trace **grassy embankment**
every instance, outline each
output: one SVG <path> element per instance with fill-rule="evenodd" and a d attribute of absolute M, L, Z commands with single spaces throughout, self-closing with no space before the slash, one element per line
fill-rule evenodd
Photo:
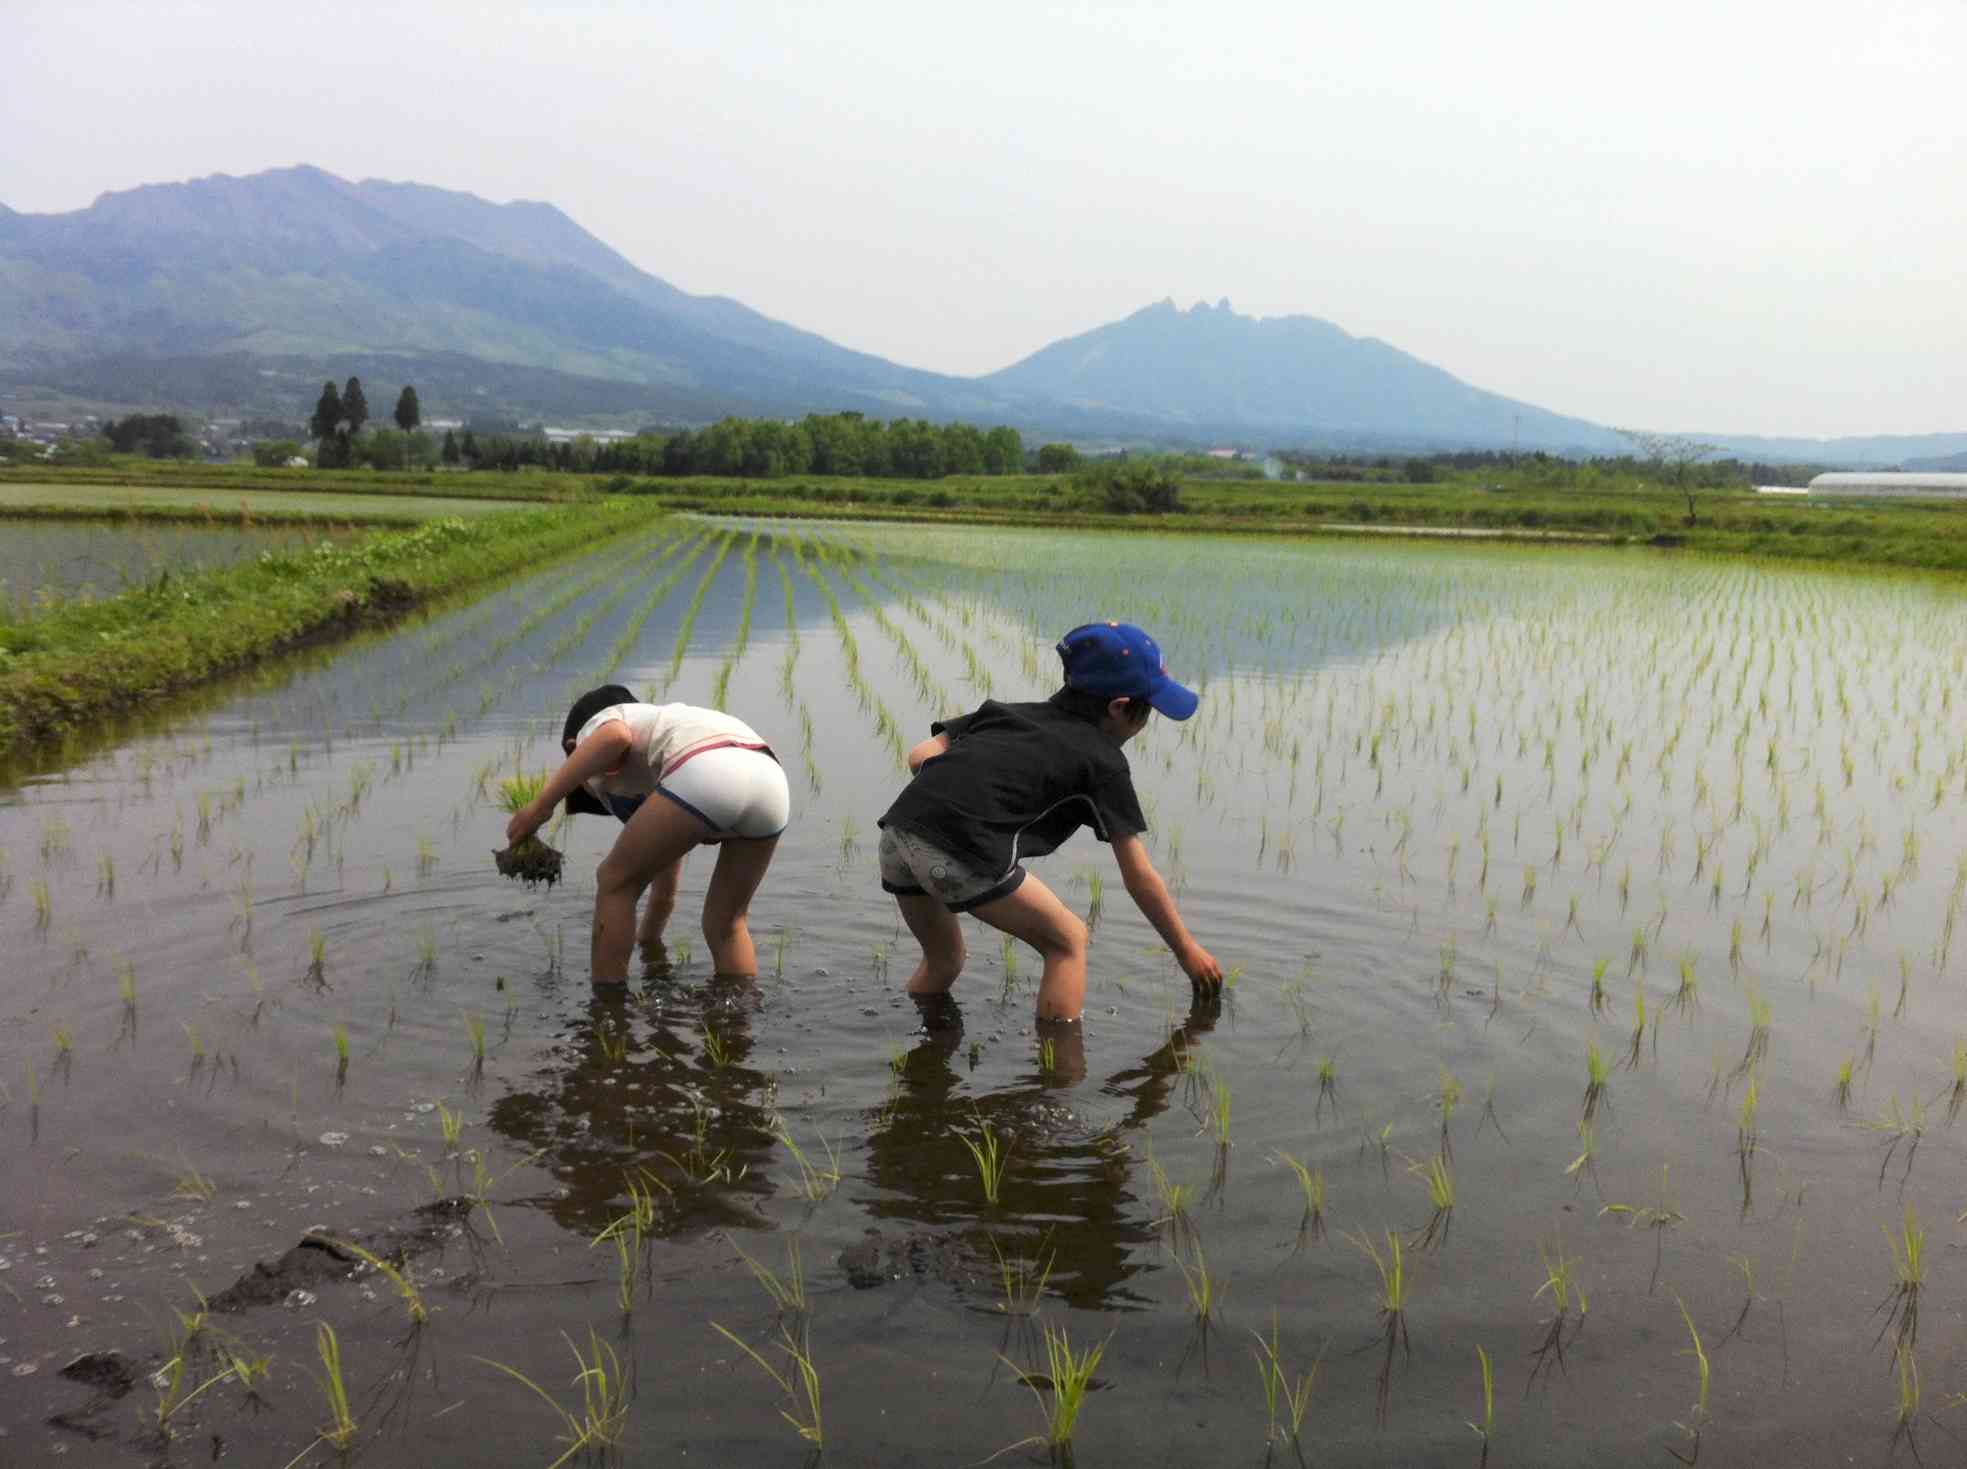
<path fill-rule="evenodd" d="M 161 576 L 143 588 L 100 602 L 74 604 L 24 623 L 0 622 L 0 755 L 15 753 L 176 690 L 184 689 L 288 649 L 388 620 L 433 597 L 490 581 L 593 546 L 598 540 L 647 525 L 665 512 L 659 501 L 616 499 L 523 510 L 476 519 L 438 518 L 412 530 L 385 529 L 352 541 L 326 542 L 305 551 L 270 553 L 240 565 L 177 577 Z"/>

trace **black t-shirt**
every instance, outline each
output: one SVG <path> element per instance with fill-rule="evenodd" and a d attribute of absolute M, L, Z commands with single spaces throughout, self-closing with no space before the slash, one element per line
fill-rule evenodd
<path fill-rule="evenodd" d="M 1092 723 L 1050 701 L 1007 705 L 987 699 L 974 713 L 931 725 L 931 733 L 949 736 L 949 752 L 926 762 L 878 823 L 898 827 L 990 872 L 1008 872 L 1018 861 L 1054 851 L 1084 824 L 1102 841 L 1146 831 L 1123 749 Z"/>

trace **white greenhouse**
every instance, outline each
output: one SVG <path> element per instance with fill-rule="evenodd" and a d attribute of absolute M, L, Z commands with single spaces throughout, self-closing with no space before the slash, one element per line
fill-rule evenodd
<path fill-rule="evenodd" d="M 1967 498 L 1967 472 L 1833 472 L 1816 475 L 1808 484 L 1811 496 L 1849 498 Z"/>

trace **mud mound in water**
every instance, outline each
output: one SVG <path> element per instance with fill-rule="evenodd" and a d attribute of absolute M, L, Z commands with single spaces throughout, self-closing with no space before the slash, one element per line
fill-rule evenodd
<path fill-rule="evenodd" d="M 563 865 L 563 853 L 533 838 L 492 853 L 500 875 L 521 880 L 529 886 L 542 883 L 550 887 L 560 879 Z"/>

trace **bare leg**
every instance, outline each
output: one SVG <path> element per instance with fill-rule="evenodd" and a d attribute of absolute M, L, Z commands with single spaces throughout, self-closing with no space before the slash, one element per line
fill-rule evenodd
<path fill-rule="evenodd" d="M 681 858 L 708 835 L 703 821 L 668 799 L 656 794 L 646 801 L 620 833 L 613 848 L 597 869 L 597 885 L 591 943 L 591 973 L 594 984 L 624 984 L 636 927 L 635 903 L 659 873 L 680 863 Z"/>
<path fill-rule="evenodd" d="M 1029 875 L 1014 893 L 973 910 L 979 919 L 1031 945 L 1044 959 L 1037 1001 L 1037 1019 L 1077 1021 L 1082 1014 L 1085 990 L 1088 936 L 1086 927 L 1038 877 Z"/>
<path fill-rule="evenodd" d="M 757 974 L 756 951 L 748 926 L 748 906 L 763 878 L 779 841 L 777 836 L 757 839 L 729 839 L 722 843 L 705 899 L 702 924 L 717 975 L 750 976 Z"/>
<path fill-rule="evenodd" d="M 645 948 L 660 948 L 667 923 L 673 912 L 685 862 L 682 857 L 667 867 L 656 872 L 649 884 L 647 904 L 642 916 L 637 942 Z"/>
<path fill-rule="evenodd" d="M 922 960 L 907 982 L 906 991 L 912 995 L 930 995 L 946 993 L 961 973 L 966 959 L 966 949 L 959 919 L 936 899 L 925 894 L 896 895 L 902 917 L 922 948 Z"/>

